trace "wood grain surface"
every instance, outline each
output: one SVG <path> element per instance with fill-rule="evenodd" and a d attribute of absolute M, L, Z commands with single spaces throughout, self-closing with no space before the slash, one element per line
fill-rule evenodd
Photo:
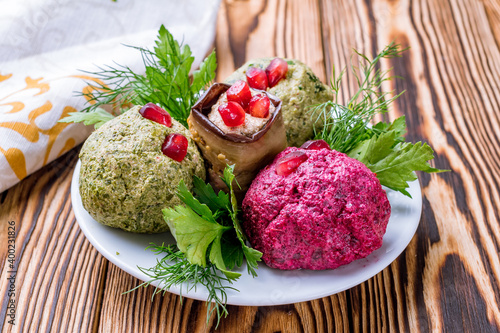
<path fill-rule="evenodd" d="M 219 12 L 215 46 L 218 54 L 218 78 L 222 80 L 250 58 L 269 56 L 296 58 L 308 64 L 323 81 L 330 81 L 332 69 L 351 65 L 352 48 L 373 56 L 392 40 L 410 47 L 403 57 L 382 62 L 382 69 L 393 68 L 393 74 L 403 77 L 387 84 L 386 89 L 405 90 L 387 116 L 391 119 L 405 114 L 408 122 L 408 140 L 428 142 L 436 151 L 435 166 L 453 170 L 442 174 L 419 174 L 423 197 L 423 213 L 417 233 L 404 253 L 387 268 L 367 282 L 341 293 L 313 301 L 274 307 L 228 307 L 230 315 L 220 323 L 219 332 L 500 332 L 500 2 L 493 0 L 268 0 L 225 0 Z M 6 332 L 215 332 L 215 321 L 206 319 L 206 306 L 203 302 L 184 299 L 169 293 L 152 298 L 153 287 L 143 288 L 128 294 L 121 294 L 138 285 L 139 281 L 107 261 L 89 243 L 79 228 L 71 208 L 70 184 L 79 149 L 77 148 L 0 195 L 0 294 L 1 300 L 0 327 Z M 9 325 L 8 309 L 9 276 L 7 242 L 9 221 L 15 221 L 16 325 Z M 355 88 L 353 77 L 344 80 L 342 96 L 345 100 Z"/>

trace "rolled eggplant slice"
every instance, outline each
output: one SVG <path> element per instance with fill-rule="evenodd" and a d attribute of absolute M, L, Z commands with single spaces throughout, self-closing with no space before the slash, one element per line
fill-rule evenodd
<path fill-rule="evenodd" d="M 199 148 L 208 165 L 208 180 L 213 187 L 217 189 L 228 190 L 220 178 L 226 165 L 235 165 L 234 175 L 239 185 L 235 187 L 237 196 L 241 198 L 248 188 L 260 169 L 269 164 L 278 153 L 284 150 L 287 146 L 286 134 L 281 109 L 281 100 L 270 94 L 263 91 L 275 107 L 275 111 L 265 125 L 250 136 L 241 135 L 232 133 L 225 133 L 208 119 L 208 115 L 211 111 L 212 106 L 216 104 L 220 96 L 229 89 L 230 85 L 221 83 L 213 84 L 194 106 L 188 119 L 189 128 L 193 139 Z"/>

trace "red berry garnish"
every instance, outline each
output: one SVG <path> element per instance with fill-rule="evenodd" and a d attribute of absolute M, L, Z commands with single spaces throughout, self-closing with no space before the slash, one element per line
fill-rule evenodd
<path fill-rule="evenodd" d="M 188 139 L 182 135 L 177 133 L 173 133 L 168 135 L 165 139 L 161 149 L 162 149 L 163 154 L 178 162 L 182 162 L 187 153 L 188 143 Z"/>
<path fill-rule="evenodd" d="M 325 148 L 331 150 L 330 146 L 329 145 L 326 141 L 322 140 L 308 140 L 310 141 L 306 141 L 300 148 L 302 148 L 310 150 L 317 150 Z"/>
<path fill-rule="evenodd" d="M 240 104 L 244 110 L 247 110 L 252 96 L 250 89 L 248 85 L 245 81 L 237 80 L 226 92 L 227 96 L 227 100 L 233 102 Z"/>
<path fill-rule="evenodd" d="M 246 76 L 249 86 L 255 89 L 264 90 L 268 89 L 268 79 L 266 73 L 263 69 L 254 67 L 249 67 L 246 72 Z"/>
<path fill-rule="evenodd" d="M 229 102 L 223 104 L 218 107 L 218 110 L 225 125 L 230 127 L 234 127 L 242 125 L 245 121 L 245 112 L 242 107 L 237 103 L 233 102 Z"/>
<path fill-rule="evenodd" d="M 145 118 L 166 126 L 171 128 L 172 122 L 171 117 L 169 113 L 160 107 L 152 103 L 148 103 L 142 107 L 139 111 L 140 114 Z"/>
<path fill-rule="evenodd" d="M 280 80 L 285 78 L 287 74 L 288 70 L 288 65 L 286 61 L 280 58 L 276 58 L 271 61 L 271 62 L 265 71 L 267 75 L 269 86 L 271 88 L 275 86 Z"/>
<path fill-rule="evenodd" d="M 249 112 L 251 116 L 261 118 L 267 118 L 269 115 L 270 101 L 269 99 L 266 95 L 260 94 L 253 96 L 251 100 L 250 101 L 249 108 Z"/>
<path fill-rule="evenodd" d="M 276 168 L 276 173 L 281 176 L 287 176 L 293 172 L 304 162 L 308 159 L 307 154 L 302 151 L 294 151 L 280 158 L 277 163 Z"/>

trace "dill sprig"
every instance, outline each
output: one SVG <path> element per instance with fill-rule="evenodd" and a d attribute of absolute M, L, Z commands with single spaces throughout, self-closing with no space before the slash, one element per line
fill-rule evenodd
<path fill-rule="evenodd" d="M 360 61 L 359 67 L 352 65 L 351 69 L 359 88 L 352 96 L 346 105 L 342 105 L 338 101 L 342 78 L 345 73 L 345 69 L 336 77 L 334 68 L 331 88 L 334 94 L 334 100 L 313 107 L 314 115 L 323 120 L 321 129 L 315 130 L 315 139 L 321 139 L 326 141 L 330 147 L 362 162 L 374 173 L 382 185 L 411 197 L 407 190 L 409 186 L 408 182 L 416 180 L 415 170 L 431 173 L 447 171 L 434 168 L 427 162 L 434 158 L 432 148 L 426 144 L 405 142 L 406 124 L 404 115 L 390 123 L 380 122 L 370 127 L 370 123 L 375 115 L 386 113 L 390 104 L 402 94 L 393 95 L 393 91 L 385 92 L 382 88 L 383 83 L 394 78 L 388 75 L 391 69 L 383 71 L 378 66 L 379 61 L 384 58 L 388 59 L 400 56 L 407 49 L 400 49 L 399 45 L 392 43 L 387 46 L 371 61 L 367 56 L 355 51 Z"/>
<path fill-rule="evenodd" d="M 119 113 L 133 105 L 143 105 L 150 102 L 159 105 L 169 112 L 172 117 L 187 127 L 187 121 L 191 108 L 199 98 L 203 90 L 215 79 L 216 59 L 214 50 L 201 64 L 199 70 L 195 71 L 190 75 L 191 68 L 194 58 L 188 45 L 179 44 L 167 29 L 162 25 L 159 31 L 155 49 L 151 50 L 142 47 L 128 46 L 140 51 L 145 70 L 144 74 L 135 72 L 128 66 L 116 64 L 99 67 L 95 72 L 83 71 L 96 79 L 88 81 L 89 89 L 81 94 L 87 99 L 89 105 L 80 112 L 93 112 L 110 104 Z M 66 122 L 80 120 L 76 118 L 69 118 Z"/>
<path fill-rule="evenodd" d="M 149 268 L 138 268 L 151 279 L 126 292 L 127 293 L 135 290 L 140 287 L 147 287 L 153 283 L 157 285 L 154 290 L 152 298 L 158 294 L 167 292 L 172 287 L 177 285 L 180 289 L 180 295 L 182 303 L 182 292 L 184 287 L 188 291 L 195 289 L 200 285 L 205 287 L 208 292 L 207 303 L 207 323 L 215 313 L 217 317 L 217 328 L 221 318 L 227 316 L 228 312 L 226 307 L 228 290 L 238 290 L 228 285 L 237 279 L 227 277 L 218 270 L 213 264 L 209 264 L 205 267 L 190 263 L 183 252 L 182 252 L 174 245 L 157 245 L 152 243 L 147 249 L 151 249 L 157 255 L 164 255 L 163 259 L 157 259 L 156 266 Z"/>
<path fill-rule="evenodd" d="M 359 68 L 351 64 L 351 71 L 358 85 L 358 89 L 352 96 L 346 105 L 338 103 L 342 78 L 346 72 L 345 67 L 337 77 L 333 67 L 333 79 L 331 83 L 331 88 L 334 94 L 334 100 L 313 107 L 313 113 L 323 120 L 322 130 L 315 132 L 315 139 L 321 139 L 326 141 L 332 149 L 346 153 L 352 149 L 360 142 L 368 138 L 366 134 L 369 129 L 368 125 L 375 115 L 387 112 L 389 105 L 403 93 L 388 98 L 393 92 L 383 92 L 382 87 L 383 82 L 393 79 L 395 77 L 387 76 L 390 70 L 382 70 L 377 66 L 380 60 L 384 58 L 388 59 L 400 56 L 407 49 L 400 49 L 399 45 L 392 43 L 387 46 L 372 60 L 354 49 L 354 51 L 360 58 Z"/>

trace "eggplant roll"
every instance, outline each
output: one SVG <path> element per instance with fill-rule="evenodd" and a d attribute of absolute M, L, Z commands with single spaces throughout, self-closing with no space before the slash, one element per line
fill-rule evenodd
<path fill-rule="evenodd" d="M 267 90 L 272 94 L 278 97 L 282 102 L 282 112 L 289 146 L 294 146 L 299 147 L 305 142 L 314 137 L 314 129 L 320 130 L 323 125 L 323 118 L 319 118 L 320 114 L 314 114 L 312 106 L 333 100 L 333 92 L 327 85 L 323 84 L 307 65 L 295 59 L 285 59 L 288 63 L 288 71 L 285 79 L 281 80 L 273 87 Z M 239 80 L 246 80 L 246 73 L 249 67 L 254 67 L 264 69 L 269 65 L 273 58 L 262 58 L 250 60 L 226 79 L 225 83 L 231 84 Z"/>
<path fill-rule="evenodd" d="M 208 180 L 215 189 L 221 189 L 227 191 L 227 187 L 220 178 L 226 165 L 235 165 L 234 175 L 239 185 L 234 187 L 237 196 L 241 199 L 244 194 L 259 171 L 271 162 L 276 155 L 287 147 L 286 133 L 281 110 L 281 100 L 263 90 L 258 92 L 266 94 L 270 101 L 274 105 L 275 110 L 263 127 L 250 136 L 224 132 L 208 119 L 208 115 L 211 111 L 212 106 L 216 104 L 220 96 L 229 89 L 231 85 L 220 83 L 214 83 L 205 93 L 193 107 L 188 120 L 189 128 L 193 139 L 200 149 L 208 165 Z"/>

